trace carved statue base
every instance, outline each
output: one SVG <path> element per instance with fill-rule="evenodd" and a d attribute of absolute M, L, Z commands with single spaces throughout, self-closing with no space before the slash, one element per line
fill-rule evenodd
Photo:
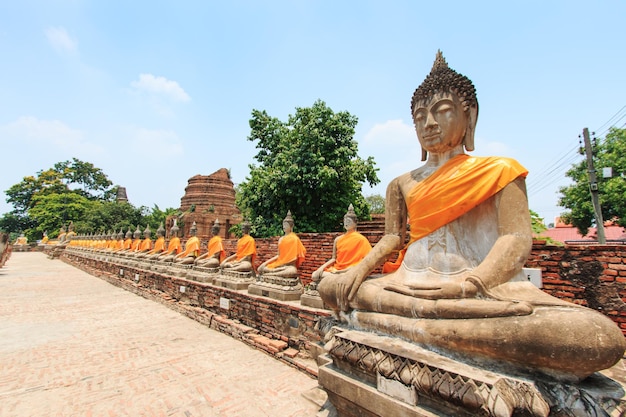
<path fill-rule="evenodd" d="M 259 295 L 282 301 L 293 301 L 300 300 L 303 291 L 303 287 L 299 278 L 289 278 L 267 275 L 261 275 L 257 280 L 248 287 L 248 294 Z"/>
<path fill-rule="evenodd" d="M 195 265 L 188 271 L 187 275 L 187 279 L 188 279 L 200 282 L 209 283 L 213 283 L 215 278 L 219 273 L 219 268 L 211 268 L 203 267 Z"/>
<path fill-rule="evenodd" d="M 184 278 L 188 275 L 187 274 L 192 267 L 194 265 L 186 265 L 175 263 L 171 263 L 168 268 L 166 272 L 167 274 L 175 276 L 180 278 Z"/>
<path fill-rule="evenodd" d="M 579 383 L 571 384 L 536 376 L 508 374 L 494 367 L 467 364 L 441 355 L 400 339 L 371 333 L 334 327 L 331 331 L 334 335 L 326 347 L 328 353 L 322 357 L 327 362 L 319 367 L 319 383 L 325 390 L 338 415 L 344 417 L 391 415 L 432 416 L 541 416 L 624 415 L 626 411 L 626 394 L 621 384 L 597 372 Z"/>
<path fill-rule="evenodd" d="M 326 308 L 323 301 L 320 296 L 318 291 L 316 290 L 307 289 L 300 297 L 300 301 L 301 305 L 320 309 L 324 309 Z"/>
<path fill-rule="evenodd" d="M 254 283 L 256 279 L 252 272 L 235 271 L 231 271 L 223 270 L 220 275 L 215 276 L 214 281 L 213 280 L 214 285 L 234 290 L 243 290 L 248 289 L 250 284 Z"/>

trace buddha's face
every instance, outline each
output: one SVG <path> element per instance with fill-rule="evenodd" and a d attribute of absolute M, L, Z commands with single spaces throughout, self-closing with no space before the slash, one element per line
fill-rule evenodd
<path fill-rule="evenodd" d="M 293 228 L 289 221 L 284 221 L 283 224 L 283 230 L 285 234 L 291 233 L 291 232 Z"/>
<path fill-rule="evenodd" d="M 347 231 L 355 230 L 356 224 L 352 218 L 347 216 L 344 216 L 343 223 L 344 229 Z"/>
<path fill-rule="evenodd" d="M 456 94 L 450 93 L 437 93 L 430 101 L 418 103 L 413 112 L 413 117 L 418 138 L 423 149 L 431 153 L 440 153 L 448 151 L 462 144 L 468 125 L 469 118 Z"/>

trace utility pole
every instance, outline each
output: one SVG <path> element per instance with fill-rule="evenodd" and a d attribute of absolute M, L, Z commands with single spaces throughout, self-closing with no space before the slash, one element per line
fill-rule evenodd
<path fill-rule="evenodd" d="M 595 215 L 597 230 L 598 243 L 605 245 L 606 241 L 602 213 L 598 194 L 599 194 L 595 167 L 594 169 L 592 150 L 588 128 L 584 128 L 583 133 L 586 155 L 589 178 L 591 196 Z"/>

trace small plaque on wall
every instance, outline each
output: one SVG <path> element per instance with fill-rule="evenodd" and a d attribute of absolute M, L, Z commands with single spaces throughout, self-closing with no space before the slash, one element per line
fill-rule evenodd
<path fill-rule="evenodd" d="M 220 297 L 220 308 L 228 310 L 230 307 L 230 299 L 224 297 Z"/>

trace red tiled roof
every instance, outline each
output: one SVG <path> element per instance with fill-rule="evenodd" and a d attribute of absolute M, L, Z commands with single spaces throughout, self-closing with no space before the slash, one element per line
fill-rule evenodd
<path fill-rule="evenodd" d="M 589 228 L 588 234 L 586 236 L 582 236 L 575 227 L 566 225 L 562 224 L 557 224 L 557 227 L 549 229 L 540 233 L 540 236 L 545 237 L 549 237 L 554 240 L 564 243 L 572 241 L 597 242 L 597 228 Z M 605 237 L 607 241 L 619 240 L 626 241 L 626 233 L 623 227 L 614 225 L 604 226 L 605 233 Z"/>

